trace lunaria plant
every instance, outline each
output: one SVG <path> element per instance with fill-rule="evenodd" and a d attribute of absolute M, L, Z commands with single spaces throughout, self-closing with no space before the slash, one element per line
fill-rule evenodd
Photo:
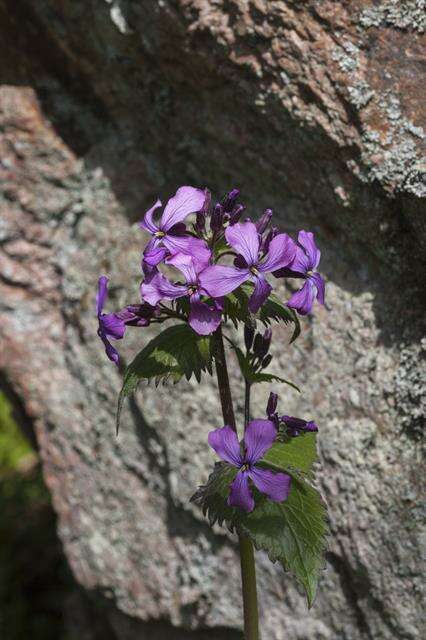
<path fill-rule="evenodd" d="M 292 382 L 266 371 L 271 363 L 272 324 L 281 322 L 292 326 L 291 344 L 300 334 L 299 315 L 310 314 L 315 302 L 324 303 L 325 283 L 318 271 L 320 253 L 311 232 L 300 230 L 296 241 L 272 225 L 272 210 L 266 209 L 256 222 L 246 215 L 246 207 L 239 202 L 239 190 L 233 189 L 219 203 L 212 205 L 210 191 L 183 185 L 163 208 L 159 199 L 147 212 L 139 226 L 151 236 L 142 253 L 141 301 L 114 312 L 105 313 L 108 279 L 100 276 L 97 299 L 98 333 L 109 359 L 118 366 L 120 357 L 112 342 L 123 338 L 128 327 L 138 330 L 151 324 L 168 325 L 155 338 L 149 341 L 126 368 L 118 403 L 117 430 L 124 398 L 135 392 L 140 380 L 177 381 L 194 375 L 198 382 L 203 374 L 216 372 L 223 418 L 213 416 L 208 441 L 212 451 L 212 470 L 207 482 L 195 492 L 191 500 L 201 508 L 211 524 L 224 525 L 238 536 L 241 562 L 245 639 L 259 639 L 256 576 L 253 548 L 265 550 L 271 560 L 293 574 L 305 591 L 309 608 L 313 604 L 324 559 L 328 529 L 326 507 L 313 483 L 318 428 L 314 421 L 282 414 L 277 394 L 271 391 L 264 415 L 252 418 L 250 408 L 251 389 L 254 384 L 286 384 L 299 391 Z M 237 425 L 229 380 L 225 345 L 236 358 L 245 384 L 244 422 Z M 300 285 L 287 301 L 273 293 L 274 285 L 283 278 L 293 278 Z M 231 326 L 242 331 L 241 340 L 235 341 L 235 329 L 228 335 Z"/>

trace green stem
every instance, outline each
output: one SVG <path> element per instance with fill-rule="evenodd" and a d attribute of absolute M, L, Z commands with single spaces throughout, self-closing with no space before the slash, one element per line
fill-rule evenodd
<path fill-rule="evenodd" d="M 239 536 L 239 543 L 241 566 L 242 588 L 244 619 L 244 634 L 245 640 L 259 640 L 256 574 L 253 545 L 249 537 Z M 224 422 L 237 432 L 231 392 L 230 387 L 222 331 L 220 325 L 215 333 L 216 353 L 215 352 L 216 369 L 219 391 Z M 250 412 L 250 385 L 246 380 L 245 397 L 245 426 L 249 420 Z"/>
<path fill-rule="evenodd" d="M 245 640 L 259 640 L 257 591 L 256 582 L 256 570 L 255 566 L 253 544 L 249 538 L 240 536 L 239 543 L 241 566 L 242 588 L 244 615 L 244 634 Z"/>

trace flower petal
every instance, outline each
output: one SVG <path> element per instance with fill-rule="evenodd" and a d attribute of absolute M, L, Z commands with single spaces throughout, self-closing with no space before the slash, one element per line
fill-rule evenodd
<path fill-rule="evenodd" d="M 282 473 L 275 473 L 269 470 L 254 467 L 247 472 L 249 476 L 258 490 L 274 502 L 281 502 L 287 499 L 290 491 L 291 483 L 291 478 L 289 475 Z"/>
<path fill-rule="evenodd" d="M 151 233 L 155 233 L 158 229 L 158 225 L 155 224 L 153 218 L 155 212 L 162 204 L 158 198 L 155 203 L 145 214 L 143 220 L 138 223 L 138 226 Z"/>
<path fill-rule="evenodd" d="M 140 287 L 140 293 L 143 300 L 154 306 L 161 300 L 164 299 L 172 300 L 189 294 L 185 285 L 174 285 L 162 274 L 157 271 L 146 278 Z"/>
<path fill-rule="evenodd" d="M 199 301 L 193 301 L 190 306 L 189 324 L 196 333 L 200 335 L 208 335 L 214 332 L 221 322 L 222 312 L 216 306 L 210 307 L 207 303 Z"/>
<path fill-rule="evenodd" d="M 308 258 L 309 266 L 309 270 L 313 270 L 317 268 L 320 260 L 321 254 L 315 243 L 314 236 L 313 232 L 308 232 L 301 230 L 298 235 L 298 241 L 301 246 L 305 249 L 306 254 Z"/>
<path fill-rule="evenodd" d="M 229 426 L 224 426 L 224 427 L 211 431 L 208 435 L 208 443 L 222 460 L 227 462 L 235 466 L 240 467 L 243 463 L 241 453 L 240 445 L 238 441 L 237 435 L 233 429 Z"/>
<path fill-rule="evenodd" d="M 311 275 L 309 279 L 313 281 L 315 285 L 317 292 L 317 300 L 321 303 L 319 304 L 324 304 L 325 298 L 325 284 L 324 280 L 321 275 L 317 272 L 316 272 Z"/>
<path fill-rule="evenodd" d="M 211 258 L 211 252 L 204 240 L 198 239 L 191 236 L 176 236 L 168 234 L 163 238 L 162 242 L 172 256 L 178 253 L 183 253 L 195 257 L 197 261 L 202 262 L 206 267 L 209 263 Z"/>
<path fill-rule="evenodd" d="M 108 291 L 108 285 L 109 279 L 105 276 L 100 276 L 98 282 L 98 289 L 96 299 L 96 307 L 97 313 L 98 319 L 102 312 L 104 306 Z"/>
<path fill-rule="evenodd" d="M 166 260 L 166 263 L 175 267 L 180 270 L 188 284 L 198 284 L 198 273 L 204 269 L 206 265 L 203 260 L 199 262 L 196 257 L 181 253 L 177 253 Z"/>
<path fill-rule="evenodd" d="M 228 506 L 237 507 L 242 509 L 247 512 L 253 511 L 255 504 L 251 491 L 248 485 L 249 476 L 247 471 L 239 471 L 234 480 L 230 486 L 230 494 L 227 501 Z"/>
<path fill-rule="evenodd" d="M 157 238 L 153 238 L 148 244 L 145 249 L 143 255 L 143 261 L 151 268 L 156 266 L 165 259 L 168 253 L 167 249 L 163 246 L 161 246 Z"/>
<path fill-rule="evenodd" d="M 272 290 L 271 286 L 262 275 L 254 277 L 254 282 L 255 286 L 254 290 L 249 300 L 248 305 L 249 309 L 252 313 L 256 313 L 258 311 L 270 294 Z"/>
<path fill-rule="evenodd" d="M 258 260 L 259 246 L 259 236 L 255 224 L 251 222 L 246 222 L 242 223 L 238 223 L 228 227 L 225 232 L 225 236 L 228 243 L 230 245 L 237 251 L 237 253 L 243 256 L 248 266 L 251 266 L 256 264 Z"/>
<path fill-rule="evenodd" d="M 99 321 L 99 325 L 103 334 L 108 337 L 118 340 L 123 338 L 126 328 L 124 321 L 117 314 L 112 313 L 110 314 L 101 314 Z"/>
<path fill-rule="evenodd" d="M 244 441 L 246 449 L 246 453 L 245 458 L 248 463 L 253 464 L 257 462 L 272 445 L 277 435 L 277 431 L 272 421 L 268 420 L 254 420 L 249 422 L 245 430 Z"/>
<path fill-rule="evenodd" d="M 257 267 L 259 271 L 264 273 L 271 272 L 289 265 L 295 257 L 296 251 L 296 244 L 288 234 L 283 233 L 275 236 L 269 244 L 268 252 L 265 259 Z"/>
<path fill-rule="evenodd" d="M 199 275 L 199 282 L 203 289 L 212 297 L 220 297 L 228 294 L 250 278 L 250 273 L 248 269 L 239 269 L 234 267 L 222 265 L 214 265 L 206 268 Z"/>
<path fill-rule="evenodd" d="M 206 197 L 205 192 L 199 189 L 188 186 L 183 186 L 178 189 L 175 195 L 168 202 L 161 217 L 160 226 L 161 230 L 168 231 L 174 225 L 182 221 L 191 213 L 195 213 L 202 209 Z"/>
<path fill-rule="evenodd" d="M 290 299 L 287 303 L 288 306 L 298 311 L 302 315 L 306 315 L 311 311 L 313 304 L 315 293 L 316 292 L 315 285 L 309 277 L 306 281 L 301 289 L 293 294 Z"/>
<path fill-rule="evenodd" d="M 108 340 L 105 335 L 100 332 L 99 331 L 99 336 L 103 342 L 105 347 L 105 351 L 108 358 L 118 366 L 119 364 L 119 355 L 116 349 L 112 346 Z"/>

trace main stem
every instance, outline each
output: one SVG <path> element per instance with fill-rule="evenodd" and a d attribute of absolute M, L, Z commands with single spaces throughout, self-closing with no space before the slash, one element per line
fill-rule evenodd
<path fill-rule="evenodd" d="M 259 640 L 256 574 L 253 545 L 250 539 L 244 536 L 239 536 L 239 543 L 241 566 L 242 587 L 244 618 L 244 632 L 245 640 Z M 216 353 L 216 370 L 224 423 L 230 426 L 237 432 L 232 397 L 231 393 L 221 326 L 215 331 Z M 245 427 L 250 418 L 250 386 L 246 381 L 245 396 Z"/>

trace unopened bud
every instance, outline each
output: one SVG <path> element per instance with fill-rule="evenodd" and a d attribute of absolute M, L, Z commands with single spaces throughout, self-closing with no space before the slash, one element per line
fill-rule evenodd
<path fill-rule="evenodd" d="M 268 354 L 262 361 L 261 365 L 263 369 L 266 369 L 268 367 L 271 362 L 273 357 L 272 354 Z"/>
<path fill-rule="evenodd" d="M 276 412 L 278 400 L 278 395 L 275 393 L 271 392 L 268 401 L 266 411 L 267 415 L 270 416 L 274 414 Z"/>
<path fill-rule="evenodd" d="M 246 206 L 242 204 L 238 204 L 233 210 L 230 214 L 230 225 L 233 225 L 237 223 L 240 219 L 242 215 L 246 208 Z"/>
<path fill-rule="evenodd" d="M 214 208 L 213 212 L 211 216 L 210 225 L 212 231 L 218 231 L 222 228 L 223 222 L 223 210 L 222 205 L 218 204 L 216 204 Z"/>
<path fill-rule="evenodd" d="M 256 223 L 256 227 L 259 234 L 262 234 L 266 229 L 272 217 L 273 213 L 271 209 L 266 209 L 263 214 L 260 218 Z"/>
<path fill-rule="evenodd" d="M 254 328 L 246 324 L 244 326 L 244 338 L 246 350 L 248 351 L 251 349 L 253 342 L 254 338 L 255 330 Z"/>
<path fill-rule="evenodd" d="M 239 196 L 240 192 L 240 190 L 234 188 L 223 198 L 222 202 L 223 210 L 226 212 L 230 213 L 232 210 Z"/>

